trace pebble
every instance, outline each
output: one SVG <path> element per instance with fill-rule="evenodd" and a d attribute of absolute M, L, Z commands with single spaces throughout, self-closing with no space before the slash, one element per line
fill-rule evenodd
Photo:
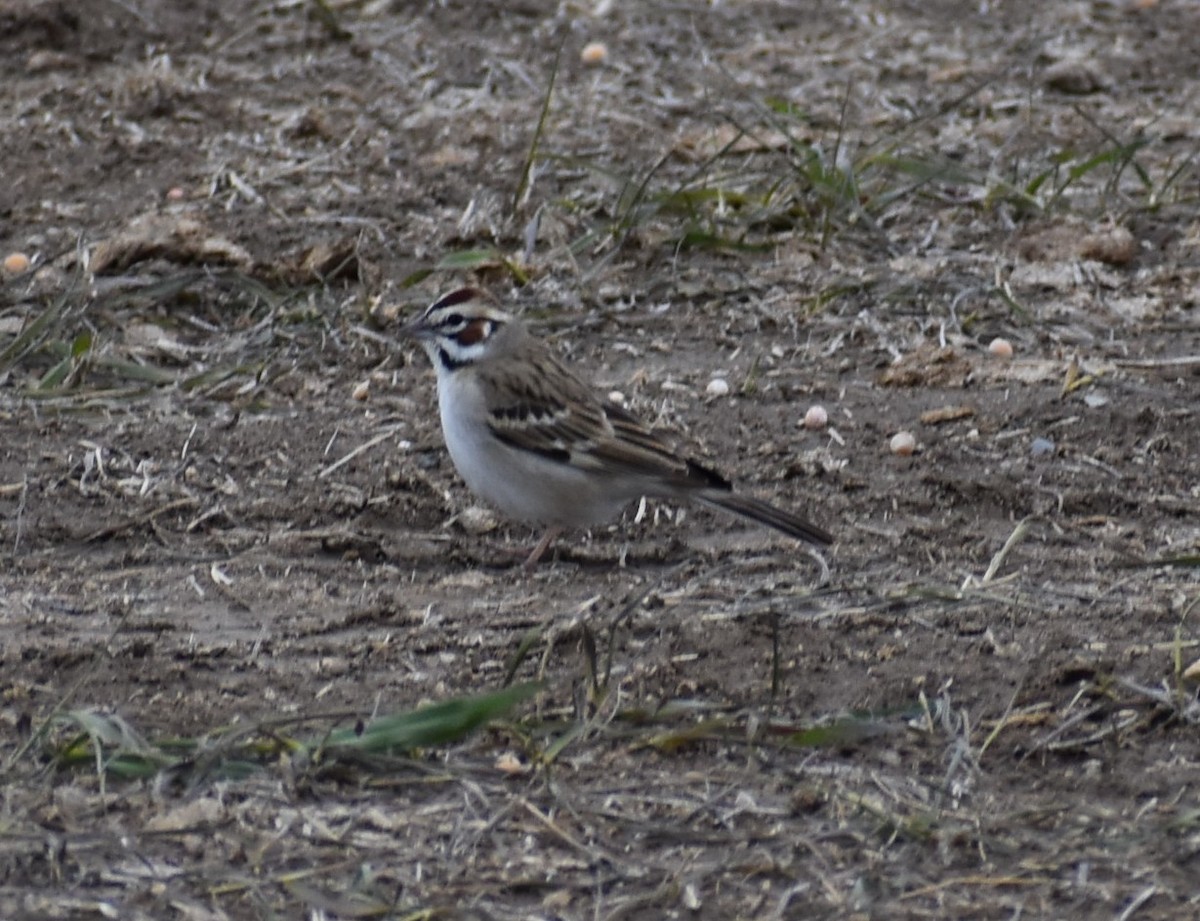
<path fill-rule="evenodd" d="M 458 522 L 464 532 L 473 535 L 480 535 L 488 533 L 498 528 L 498 522 L 494 513 L 488 508 L 478 505 L 471 505 L 461 510 L 458 516 Z"/>
<path fill-rule="evenodd" d="M 730 384 L 724 379 L 720 377 L 711 379 L 706 388 L 706 394 L 711 397 L 722 397 L 727 395 L 730 391 Z"/>
<path fill-rule="evenodd" d="M 3 267 L 6 272 L 14 275 L 26 271 L 30 266 L 30 260 L 28 256 L 21 252 L 13 252 L 6 256 L 3 261 Z"/>
<path fill-rule="evenodd" d="M 988 351 L 994 356 L 1006 359 L 1012 358 L 1014 353 L 1014 349 L 1010 341 L 1000 337 L 992 339 L 988 347 Z"/>
<path fill-rule="evenodd" d="M 515 753 L 508 751 L 498 756 L 495 762 L 495 768 L 502 773 L 511 776 L 522 776 L 530 773 L 532 769 L 529 764 L 522 761 Z"/>
<path fill-rule="evenodd" d="M 605 63 L 608 57 L 608 50 L 605 44 L 598 42 L 591 42 L 584 46 L 580 54 L 581 60 L 584 64 L 591 65 L 599 65 Z"/>
<path fill-rule="evenodd" d="M 1031 445 L 1031 453 L 1033 457 L 1040 457 L 1052 454 L 1055 450 L 1055 443 L 1051 440 L 1039 437 L 1034 439 Z"/>
<path fill-rule="evenodd" d="M 901 431 L 892 436 L 889 443 L 889 448 L 892 453 L 901 456 L 909 456 L 914 453 L 916 446 L 916 438 L 910 433 L 905 431 Z"/>
<path fill-rule="evenodd" d="M 1098 92 L 1105 88 L 1105 79 L 1088 61 L 1080 59 L 1067 59 L 1048 66 L 1043 73 L 1044 84 L 1051 89 L 1068 95 L 1086 95 Z"/>
<path fill-rule="evenodd" d="M 805 428 L 811 430 L 820 430 L 825 428 L 828 423 L 828 414 L 824 407 L 819 405 L 813 405 L 806 412 L 803 423 Z"/>

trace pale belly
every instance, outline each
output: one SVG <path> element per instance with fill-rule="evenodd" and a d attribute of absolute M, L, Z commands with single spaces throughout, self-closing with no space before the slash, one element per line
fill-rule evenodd
<path fill-rule="evenodd" d="M 564 464 L 512 448 L 494 439 L 481 423 L 465 424 L 462 414 L 449 414 L 444 410 L 445 401 L 439 399 L 443 432 L 450 456 L 459 474 L 474 494 L 510 518 L 546 526 L 587 527 L 611 520 L 636 496 L 617 483 L 586 476 Z"/>

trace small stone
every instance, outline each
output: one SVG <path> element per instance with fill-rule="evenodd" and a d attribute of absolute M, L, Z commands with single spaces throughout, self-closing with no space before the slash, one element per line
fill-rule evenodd
<path fill-rule="evenodd" d="M 1051 440 L 1039 437 L 1034 439 L 1031 445 L 1031 453 L 1033 457 L 1042 457 L 1048 455 L 1053 454 L 1055 450 L 1055 443 Z"/>
<path fill-rule="evenodd" d="M 1088 61 L 1074 59 L 1068 59 L 1056 63 L 1046 68 L 1043 77 L 1044 83 L 1048 88 L 1070 95 L 1088 95 L 1104 89 L 1104 80 Z"/>
<path fill-rule="evenodd" d="M 29 257 L 25 254 L 21 252 L 13 252 L 6 256 L 3 261 L 3 266 L 6 273 L 13 274 L 19 274 L 29 269 L 31 263 Z"/>
<path fill-rule="evenodd" d="M 490 509 L 480 505 L 472 505 L 463 509 L 458 516 L 458 523 L 466 533 L 478 536 L 491 532 L 499 526 L 496 516 Z"/>
<path fill-rule="evenodd" d="M 711 397 L 722 397 L 727 395 L 730 391 L 730 386 L 726 380 L 720 377 L 711 379 L 706 388 L 706 394 Z"/>
<path fill-rule="evenodd" d="M 502 773 L 511 776 L 522 776 L 530 773 L 531 769 L 530 765 L 522 760 L 514 753 L 509 750 L 500 754 L 497 758 L 495 764 L 496 769 Z"/>
<path fill-rule="evenodd" d="M 996 357 L 1006 359 L 1011 359 L 1014 353 L 1014 349 L 1010 341 L 1000 337 L 992 339 L 988 347 L 989 353 Z"/>
<path fill-rule="evenodd" d="M 608 55 L 608 50 L 605 44 L 598 42 L 591 42 L 584 46 L 580 54 L 581 60 L 584 64 L 594 66 L 603 64 L 607 61 Z"/>
<path fill-rule="evenodd" d="M 363 401 L 368 400 L 370 388 L 370 380 L 364 380 L 355 385 L 352 392 L 352 398 L 357 401 Z"/>
<path fill-rule="evenodd" d="M 824 407 L 819 405 L 813 405 L 806 412 L 803 422 L 805 428 L 811 430 L 820 430 L 825 428 L 828 423 L 828 414 Z"/>
<path fill-rule="evenodd" d="M 916 439 L 910 432 L 902 431 L 893 435 L 889 443 L 889 448 L 892 453 L 901 456 L 910 456 L 915 452 L 916 446 Z"/>

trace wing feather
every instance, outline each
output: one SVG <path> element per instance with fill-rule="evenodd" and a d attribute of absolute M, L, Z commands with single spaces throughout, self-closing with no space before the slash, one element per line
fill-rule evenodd
<path fill-rule="evenodd" d="M 513 374 L 511 364 L 495 365 L 486 370 L 491 379 L 486 391 L 493 395 L 488 408 L 488 423 L 498 439 L 514 447 L 529 451 L 550 459 L 618 477 L 643 476 L 661 479 L 664 493 L 702 488 L 730 488 L 720 476 L 675 454 L 661 436 L 625 410 L 598 398 L 590 388 L 564 368 L 553 355 L 539 349 L 538 354 L 526 356 L 538 373 Z"/>

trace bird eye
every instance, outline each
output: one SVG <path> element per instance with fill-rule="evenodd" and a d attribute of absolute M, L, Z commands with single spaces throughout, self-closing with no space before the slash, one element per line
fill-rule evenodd
<path fill-rule="evenodd" d="M 458 327 L 464 325 L 465 320 L 462 314 L 458 313 L 454 313 L 445 318 L 443 325 L 450 327 Z"/>

